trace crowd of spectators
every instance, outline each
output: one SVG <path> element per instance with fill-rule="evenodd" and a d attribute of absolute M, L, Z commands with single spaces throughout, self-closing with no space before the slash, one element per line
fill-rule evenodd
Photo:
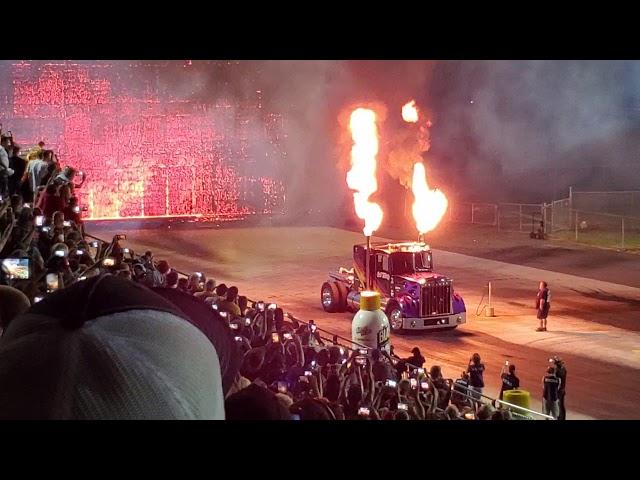
<path fill-rule="evenodd" d="M 319 329 L 313 321 L 307 323 L 285 314 L 276 304 L 248 300 L 236 286 L 219 283 L 200 272 L 183 276 L 165 259 L 156 260 L 150 250 L 139 256 L 127 246 L 126 235 L 116 235 L 108 243 L 85 234 L 75 193 L 77 172 L 71 167 L 61 168 L 54 153 L 41 143 L 23 158 L 10 136 L 2 136 L 0 190 L 0 256 L 3 260 L 0 293 L 0 386 L 0 418 L 224 418 L 234 420 L 507 420 L 515 416 L 500 404 L 491 405 L 482 398 L 484 364 L 476 353 L 458 380 L 445 378 L 439 365 L 426 366 L 427 361 L 417 347 L 404 359 L 386 351 L 359 348 Z M 51 382 L 50 364 L 75 377 L 64 380 L 65 394 L 55 395 L 51 405 L 23 400 Z M 503 390 L 520 386 L 512 364 L 502 371 Z M 557 388 L 547 378 L 545 387 L 557 401 Z M 134 316 L 121 327 L 121 315 Z M 205 336 L 197 341 L 193 327 Z M 556 402 L 547 408 L 557 416 Z"/>

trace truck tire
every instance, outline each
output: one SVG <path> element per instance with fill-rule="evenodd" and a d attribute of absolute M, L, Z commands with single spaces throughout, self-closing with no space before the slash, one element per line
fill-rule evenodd
<path fill-rule="evenodd" d="M 402 311 L 400 306 L 397 301 L 392 300 L 386 305 L 385 313 L 388 317 L 391 330 L 394 333 L 400 333 L 403 331 L 402 324 L 402 317 L 403 319 Z"/>
<path fill-rule="evenodd" d="M 341 297 L 336 282 L 324 282 L 321 288 L 321 302 L 322 306 L 325 311 L 330 313 L 334 313 L 338 311 L 341 303 Z"/>
<path fill-rule="evenodd" d="M 348 290 L 347 286 L 343 283 L 339 282 L 335 282 L 338 289 L 340 296 L 340 301 L 338 311 L 341 312 L 346 312 L 348 309 L 347 300 Z"/>

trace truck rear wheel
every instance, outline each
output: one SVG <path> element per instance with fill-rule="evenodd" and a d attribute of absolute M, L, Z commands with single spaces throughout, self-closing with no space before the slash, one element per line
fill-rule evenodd
<path fill-rule="evenodd" d="M 387 315 L 392 332 L 397 333 L 401 333 L 403 330 L 403 315 L 402 310 L 399 304 L 395 301 L 390 301 L 387 305 L 385 310 L 385 314 Z"/>
<path fill-rule="evenodd" d="M 336 282 L 325 282 L 321 288 L 321 301 L 324 311 L 331 313 L 338 312 L 341 304 L 341 295 Z"/>

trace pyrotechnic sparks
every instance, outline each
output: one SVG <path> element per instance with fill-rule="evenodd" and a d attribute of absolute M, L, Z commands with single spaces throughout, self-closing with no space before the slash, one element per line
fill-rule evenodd
<path fill-rule="evenodd" d="M 376 122 L 376 114 L 372 109 L 358 108 L 352 112 L 350 119 L 350 127 L 353 143 L 351 154 L 351 169 L 347 174 L 347 183 L 350 189 L 354 190 L 354 203 L 357 216 L 365 221 L 363 231 L 366 236 L 370 236 L 380 226 L 383 216 L 382 208 L 377 204 L 369 201 L 369 197 L 377 190 L 376 169 L 377 165 L 376 158 L 378 151 L 378 132 Z"/>
<path fill-rule="evenodd" d="M 410 123 L 416 123 L 419 117 L 417 108 L 415 104 L 415 100 L 412 100 L 406 104 L 402 108 L 402 116 L 404 121 Z"/>
<path fill-rule="evenodd" d="M 422 235 L 432 230 L 438 225 L 447 209 L 448 205 L 447 199 L 443 192 L 437 189 L 430 189 L 427 182 L 425 168 L 422 163 L 415 163 L 413 173 L 412 189 L 415 199 L 413 205 L 412 211 L 418 232 Z"/>

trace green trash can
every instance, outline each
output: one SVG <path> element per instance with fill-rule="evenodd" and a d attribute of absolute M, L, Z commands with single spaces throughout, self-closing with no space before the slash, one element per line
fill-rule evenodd
<path fill-rule="evenodd" d="M 530 409 L 530 392 L 523 390 L 505 390 L 503 393 L 503 400 L 511 404 L 520 406 L 525 408 Z M 514 407 L 506 406 L 505 407 L 510 409 L 513 412 L 519 414 L 514 418 L 521 419 L 520 414 L 528 419 L 532 419 L 529 413 L 524 410 L 520 410 Z"/>

